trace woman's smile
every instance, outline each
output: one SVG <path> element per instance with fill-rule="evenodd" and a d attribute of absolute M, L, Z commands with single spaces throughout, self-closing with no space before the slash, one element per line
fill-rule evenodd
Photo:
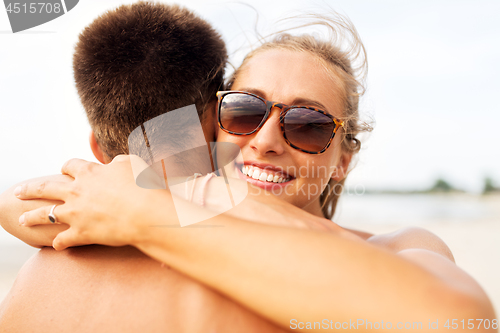
<path fill-rule="evenodd" d="M 295 177 L 285 172 L 282 168 L 267 164 L 245 161 L 245 163 L 235 163 L 235 172 L 239 178 L 245 180 L 253 185 L 257 186 L 266 190 L 275 193 L 279 190 L 281 192 L 284 187 L 291 184 Z"/>

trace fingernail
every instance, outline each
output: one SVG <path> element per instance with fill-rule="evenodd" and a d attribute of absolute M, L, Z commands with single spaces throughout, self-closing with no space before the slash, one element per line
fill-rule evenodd
<path fill-rule="evenodd" d="M 14 191 L 14 194 L 17 198 L 21 193 L 22 188 L 21 186 L 17 186 L 19 187 L 16 187 Z"/>
<path fill-rule="evenodd" d="M 25 214 L 21 215 L 19 219 L 19 223 L 20 225 L 24 225 L 25 219 L 25 215 L 23 215 Z"/>

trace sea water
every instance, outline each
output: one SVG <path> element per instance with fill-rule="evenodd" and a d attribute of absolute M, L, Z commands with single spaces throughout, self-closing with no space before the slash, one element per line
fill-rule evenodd
<path fill-rule="evenodd" d="M 344 195 L 340 200 L 333 220 L 342 224 L 356 223 L 371 224 L 389 224 L 405 226 L 412 225 L 416 226 L 445 221 L 449 223 L 473 223 L 478 220 L 499 217 L 499 213 L 494 204 L 494 199 L 500 203 L 500 197 L 488 197 L 463 193 L 465 194 L 384 194 Z"/>

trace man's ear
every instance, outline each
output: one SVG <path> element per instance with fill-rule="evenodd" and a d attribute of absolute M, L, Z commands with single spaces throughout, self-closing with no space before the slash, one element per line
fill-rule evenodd
<path fill-rule="evenodd" d="M 94 134 L 93 131 L 91 131 L 89 137 L 89 141 L 91 149 L 93 153 L 97 160 L 104 164 L 108 163 L 107 162 L 105 158 L 105 155 L 98 144 Z"/>
<path fill-rule="evenodd" d="M 352 158 L 352 154 L 346 153 L 342 153 L 340 159 L 339 163 L 334 171 L 330 177 L 336 181 L 340 181 L 346 177 L 347 175 L 348 169 Z"/>
<path fill-rule="evenodd" d="M 203 112 L 203 116 L 201 118 L 202 122 L 201 123 L 203 131 L 205 136 L 205 140 L 208 144 L 215 141 L 215 137 L 216 133 L 214 125 L 213 126 L 215 119 L 215 109 L 217 105 L 217 101 L 215 100 L 216 101 L 211 101 L 206 104 Z"/>
<path fill-rule="evenodd" d="M 213 131 L 214 141 L 212 142 L 216 142 L 217 140 L 218 133 L 219 127 L 217 117 L 217 108 L 218 104 L 217 101 L 214 101 L 214 104 L 212 108 L 211 109 L 211 124 Z"/>

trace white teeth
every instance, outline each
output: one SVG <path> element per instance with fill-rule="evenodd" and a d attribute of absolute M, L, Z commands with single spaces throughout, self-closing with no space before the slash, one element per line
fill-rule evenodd
<path fill-rule="evenodd" d="M 251 166 L 247 166 L 245 165 L 241 167 L 241 172 L 249 177 L 257 180 L 277 183 L 281 183 L 286 182 L 290 180 L 289 178 L 284 178 L 283 176 L 270 174 L 267 173 Z"/>

